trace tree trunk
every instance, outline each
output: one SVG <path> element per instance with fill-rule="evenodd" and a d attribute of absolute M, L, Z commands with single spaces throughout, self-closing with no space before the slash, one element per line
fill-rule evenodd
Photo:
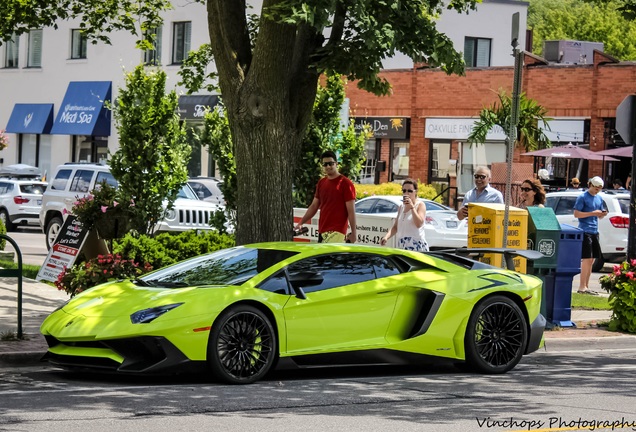
<path fill-rule="evenodd" d="M 286 95 L 289 90 L 283 89 L 278 93 L 273 85 L 266 89 L 245 82 L 241 89 L 238 100 L 229 103 L 228 112 L 233 139 L 237 173 L 237 216 L 236 239 L 237 244 L 242 244 L 267 241 L 282 241 L 291 240 L 293 225 L 292 186 L 294 167 L 299 158 L 302 137 L 306 122 L 297 122 L 298 127 L 289 124 L 289 119 L 299 119 L 298 109 L 291 113 Z M 309 110 L 313 105 L 313 97 L 308 97 Z M 313 88 L 318 84 L 316 79 Z"/>

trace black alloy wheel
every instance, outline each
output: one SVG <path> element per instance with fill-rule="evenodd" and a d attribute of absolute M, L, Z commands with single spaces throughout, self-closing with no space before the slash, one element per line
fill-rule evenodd
<path fill-rule="evenodd" d="M 232 307 L 221 314 L 213 324 L 208 345 L 208 360 L 212 373 L 217 379 L 227 383 L 236 384 L 249 384 L 262 378 L 273 366 L 277 357 L 277 338 L 273 327 L 266 315 L 256 308 L 248 305 L 241 305 Z"/>
<path fill-rule="evenodd" d="M 469 367 L 476 372 L 494 374 L 504 373 L 515 367 L 521 359 L 526 348 L 528 336 L 527 321 L 523 313 L 516 303 L 507 297 L 496 295 L 485 299 L 477 305 L 473 311 L 469 320 L 465 338 L 466 361 Z"/>

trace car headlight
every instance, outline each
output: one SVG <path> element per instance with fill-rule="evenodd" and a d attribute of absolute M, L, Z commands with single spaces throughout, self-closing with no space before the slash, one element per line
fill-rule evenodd
<path fill-rule="evenodd" d="M 138 311 L 130 315 L 132 324 L 149 323 L 169 311 L 183 304 L 184 303 L 177 303 L 173 304 L 150 308 Z"/>
<path fill-rule="evenodd" d="M 165 211 L 165 219 L 169 220 L 173 220 L 176 219 L 177 214 L 175 209 L 169 209 Z"/>

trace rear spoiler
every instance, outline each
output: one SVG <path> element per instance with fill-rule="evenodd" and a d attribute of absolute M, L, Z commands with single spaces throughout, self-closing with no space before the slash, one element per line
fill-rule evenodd
<path fill-rule="evenodd" d="M 513 271 L 515 267 L 514 265 L 513 258 L 517 256 L 530 260 L 537 260 L 546 257 L 540 252 L 535 250 L 521 249 L 493 248 L 467 248 L 452 249 L 447 249 L 438 251 L 436 252 L 452 253 L 466 256 L 477 257 L 489 253 L 503 254 L 507 269 L 512 269 Z"/>

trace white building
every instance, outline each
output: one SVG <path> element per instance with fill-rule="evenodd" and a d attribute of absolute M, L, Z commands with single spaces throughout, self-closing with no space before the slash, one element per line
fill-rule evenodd
<path fill-rule="evenodd" d="M 119 88 L 124 85 L 124 72 L 131 71 L 142 62 L 162 67 L 168 75 L 167 89 L 183 93 L 183 89 L 177 86 L 179 66 L 187 52 L 209 41 L 206 5 L 185 0 L 174 0 L 175 9 L 164 14 L 164 24 L 158 32 L 156 52 L 143 52 L 134 48 L 136 37 L 120 31 L 111 35 L 112 45 L 86 43 L 79 31 L 79 21 L 58 22 L 58 29 L 48 28 L 33 30 L 0 47 L 0 96 L 0 130 L 6 127 L 10 145 L 0 152 L 0 166 L 16 163 L 23 163 L 39 167 L 50 176 L 57 165 L 72 161 L 99 161 L 118 148 L 118 136 L 110 111 L 104 108 L 104 101 L 116 99 Z M 471 51 L 466 57 L 468 66 L 504 66 L 512 64 L 510 41 L 512 13 L 520 12 L 520 49 L 525 46 L 527 2 L 507 0 L 483 0 L 476 11 L 468 15 L 447 11 L 439 21 L 438 28 L 450 37 L 458 51 Z M 201 114 L 200 107 L 214 105 L 217 98 L 208 94 L 181 98 L 180 112 L 183 119 L 194 119 Z M 192 175 L 214 175 L 214 166 L 205 150 L 193 152 Z M 414 62 L 403 56 L 397 56 L 384 63 L 385 68 L 411 68 Z"/>

